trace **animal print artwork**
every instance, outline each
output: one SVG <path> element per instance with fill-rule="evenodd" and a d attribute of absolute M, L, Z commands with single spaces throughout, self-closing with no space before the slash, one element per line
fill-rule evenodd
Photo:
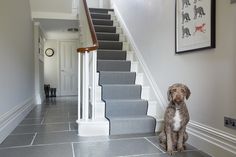
<path fill-rule="evenodd" d="M 198 32 L 205 33 L 206 31 L 205 26 L 207 25 L 204 23 L 200 24 L 202 25 L 195 26 L 195 30 L 194 34 Z"/>
<path fill-rule="evenodd" d="M 194 7 L 194 19 L 197 19 L 199 17 L 200 18 L 204 15 L 206 15 L 204 11 L 203 7 L 199 6 L 201 7 L 197 7 L 195 4 Z"/>
<path fill-rule="evenodd" d="M 187 38 L 191 36 L 191 34 L 189 28 L 187 27 L 182 26 L 182 38 L 188 37 Z"/>
<path fill-rule="evenodd" d="M 184 22 L 188 22 L 191 21 L 189 14 L 189 13 L 186 12 L 185 14 L 183 10 L 182 12 L 182 24 L 184 24 Z"/>
<path fill-rule="evenodd" d="M 202 1 L 200 0 L 194 0 L 194 4 L 195 4 L 199 1 Z"/>
<path fill-rule="evenodd" d="M 212 6 L 214 10 L 215 8 L 215 0 L 176 0 L 176 12 L 175 10 L 176 16 L 176 53 L 186 52 L 190 50 L 195 50 L 199 48 L 206 48 L 206 45 L 210 45 L 212 49 L 215 45 L 215 33 L 211 29 L 215 30 L 215 25 L 216 24 L 212 23 L 212 18 L 214 21 L 215 17 L 215 13 L 212 12 Z"/>
<path fill-rule="evenodd" d="M 182 8 L 183 10 L 186 6 L 187 7 L 191 5 L 189 1 L 190 0 L 182 0 Z"/>

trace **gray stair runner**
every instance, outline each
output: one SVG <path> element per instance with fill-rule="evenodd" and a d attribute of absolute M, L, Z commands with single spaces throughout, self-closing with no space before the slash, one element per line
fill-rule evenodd
<path fill-rule="evenodd" d="M 115 50 L 122 50 L 123 48 L 123 43 L 118 41 L 99 41 L 99 49 Z"/>
<path fill-rule="evenodd" d="M 119 34 L 116 34 L 116 27 L 113 27 L 113 22 L 108 14 L 109 11 L 114 11 L 111 9 L 102 9 L 90 8 L 91 16 L 93 18 L 93 22 L 95 26 L 95 30 L 99 41 L 99 47 L 97 57 L 97 70 L 99 73 L 99 84 L 102 88 L 102 99 L 106 105 L 105 117 L 109 120 L 110 124 L 110 135 L 128 134 L 149 133 L 153 133 L 155 129 L 156 122 L 154 118 L 147 115 L 148 101 L 141 99 L 142 85 L 135 85 L 136 73 L 131 71 L 131 61 L 126 60 L 127 52 L 123 50 L 123 43 L 119 41 Z"/>
<path fill-rule="evenodd" d="M 115 11 L 112 9 L 108 9 L 94 8 L 89 8 L 90 12 L 93 13 L 93 12 L 96 13 L 108 13 L 108 11 Z"/>
<path fill-rule="evenodd" d="M 101 26 L 95 25 L 95 31 L 97 32 L 101 32 L 112 33 L 116 33 L 116 27 L 110 26 Z"/>
<path fill-rule="evenodd" d="M 98 25 L 109 26 L 113 26 L 113 21 L 111 20 L 97 19 L 93 19 L 95 20 L 92 20 L 94 25 Z"/>
<path fill-rule="evenodd" d="M 105 19 L 110 20 L 111 19 L 111 15 L 102 13 L 93 13 L 92 11 L 91 15 L 92 19 Z"/>
<path fill-rule="evenodd" d="M 116 50 L 98 50 L 98 53 L 97 58 L 100 60 L 125 60 L 126 58 L 126 51 Z"/>
<path fill-rule="evenodd" d="M 100 71 L 99 84 L 100 85 L 118 84 L 135 84 L 136 74 L 135 72 L 123 72 L 117 71 L 119 72 L 111 71 Z"/>
<path fill-rule="evenodd" d="M 108 33 L 100 32 L 101 33 L 96 33 L 98 41 L 99 40 L 104 40 L 115 41 L 119 41 L 119 34 L 112 33 Z"/>

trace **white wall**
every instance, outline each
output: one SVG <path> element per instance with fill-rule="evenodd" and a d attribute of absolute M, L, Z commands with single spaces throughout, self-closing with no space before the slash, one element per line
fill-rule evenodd
<path fill-rule="evenodd" d="M 188 85 L 191 90 L 192 94 L 187 104 L 190 112 L 191 120 L 226 132 L 231 134 L 236 135 L 236 131 L 224 127 L 223 118 L 225 116 L 236 118 L 236 47 L 236 19 L 234 15 L 236 15 L 236 4 L 230 4 L 230 0 L 216 0 L 217 4 L 216 10 L 216 48 L 178 55 L 175 54 L 175 1 L 171 0 L 134 0 L 130 1 L 124 0 L 113 0 L 114 5 L 116 6 L 122 17 L 145 61 L 163 95 L 166 97 L 167 88 L 172 84 L 178 82 Z"/>
<path fill-rule="evenodd" d="M 31 8 L 32 12 L 53 12 L 68 13 L 72 13 L 72 0 L 30 0 Z"/>
<path fill-rule="evenodd" d="M 91 8 L 110 8 L 110 0 L 87 0 L 88 7 Z"/>
<path fill-rule="evenodd" d="M 33 30 L 33 26 L 30 15 L 30 6 L 28 0 L 14 1 L 16 0 L 2 0 L 0 3 L 0 67 L 0 119 L 1 123 L 0 128 L 0 143 L 2 139 L 2 132 L 5 126 L 2 129 L 2 118 L 10 116 L 9 113 L 15 109 L 15 108 L 22 107 L 27 100 L 33 99 L 34 93 L 34 69 Z"/>

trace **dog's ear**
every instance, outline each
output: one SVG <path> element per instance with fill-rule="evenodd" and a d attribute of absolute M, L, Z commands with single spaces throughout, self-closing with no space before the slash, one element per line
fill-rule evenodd
<path fill-rule="evenodd" d="M 191 93 L 190 89 L 186 86 L 185 85 L 186 93 L 186 99 L 188 99 L 190 97 Z"/>
<path fill-rule="evenodd" d="M 167 93 L 168 101 L 172 101 L 172 96 L 171 91 L 172 87 L 171 85 L 168 89 Z"/>

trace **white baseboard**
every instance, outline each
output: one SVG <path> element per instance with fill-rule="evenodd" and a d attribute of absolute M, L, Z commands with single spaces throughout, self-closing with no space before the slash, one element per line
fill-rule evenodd
<path fill-rule="evenodd" d="M 215 157 L 223 157 L 221 156 L 230 157 L 235 157 L 236 155 L 236 136 L 208 126 L 192 121 L 191 121 L 188 126 L 187 130 L 190 136 L 189 140 L 188 142 L 193 145 L 199 149 L 209 153 L 211 155 Z"/>
<path fill-rule="evenodd" d="M 147 78 L 151 88 L 152 88 L 153 91 L 155 96 L 163 111 L 166 107 L 167 102 L 163 96 L 152 75 L 143 57 L 134 40 L 134 39 L 127 26 L 118 9 L 115 4 L 112 4 L 112 6 L 114 9 L 114 11 L 125 33 L 125 36 L 126 34 L 131 45 L 134 50 L 134 54 L 135 53 L 138 60 L 140 64 L 143 69 L 143 71 Z"/>
<path fill-rule="evenodd" d="M 34 105 L 33 101 L 34 102 L 33 98 L 29 98 L 22 103 L 18 105 L 6 113 L 1 116 L 0 117 L 0 142 L 1 144 L 4 140 L 15 128 L 25 117 L 32 109 L 33 109 Z"/>

